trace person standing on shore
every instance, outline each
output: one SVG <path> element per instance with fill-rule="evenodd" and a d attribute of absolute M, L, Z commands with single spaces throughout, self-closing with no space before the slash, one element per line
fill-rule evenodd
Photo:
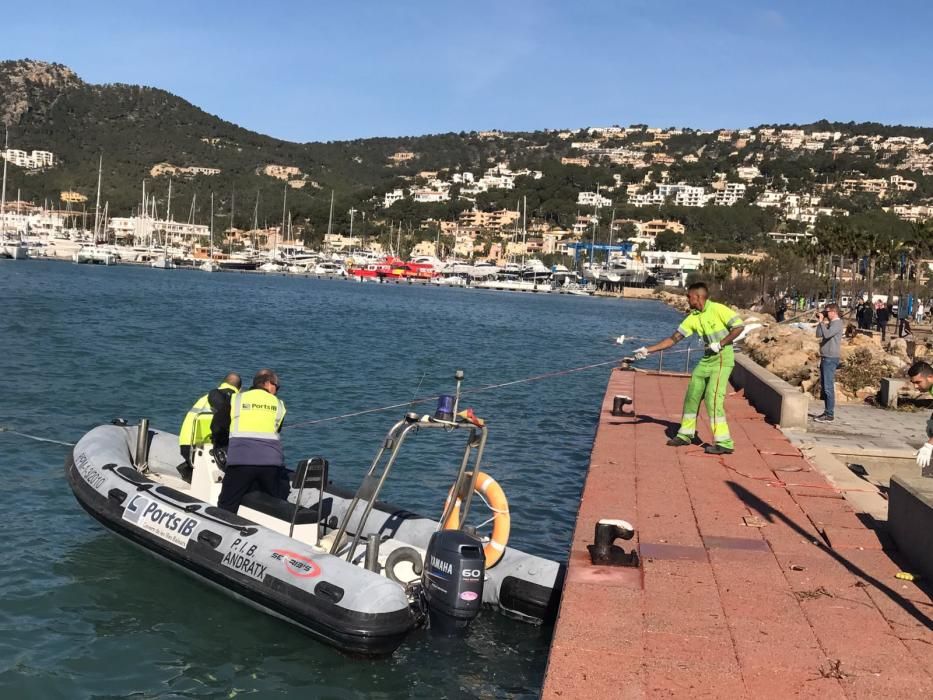
<path fill-rule="evenodd" d="M 825 313 L 818 313 L 818 322 L 816 328 L 816 335 L 820 341 L 820 373 L 821 391 L 825 406 L 822 414 L 813 419 L 819 422 L 830 422 L 834 421 L 835 399 L 835 375 L 840 362 L 841 352 L 841 341 L 844 331 L 844 324 L 839 315 L 838 306 L 834 303 L 826 304 Z"/>
<path fill-rule="evenodd" d="M 914 387 L 920 391 L 933 395 L 933 366 L 926 362 L 916 361 L 908 370 L 907 375 Z M 933 414 L 927 422 L 926 433 L 928 440 L 916 453 L 916 460 L 921 469 L 927 469 L 933 460 Z"/>
<path fill-rule="evenodd" d="M 881 332 L 881 339 L 883 343 L 886 339 L 886 334 L 887 326 L 890 316 L 890 311 L 888 307 L 879 302 L 876 308 L 875 316 L 876 326 L 877 330 Z"/>
<path fill-rule="evenodd" d="M 922 300 L 918 300 L 916 307 L 915 314 L 915 322 L 919 324 L 923 322 L 924 318 L 924 305 Z"/>
<path fill-rule="evenodd" d="M 666 442 L 670 446 L 686 446 L 692 444 L 696 431 L 697 417 L 701 400 L 705 402 L 715 444 L 705 446 L 704 451 L 709 454 L 732 454 L 734 446 L 726 419 L 724 403 L 729 384 L 729 377 L 734 366 L 734 354 L 732 343 L 743 331 L 743 321 L 730 307 L 710 300 L 707 286 L 703 283 L 694 283 L 688 289 L 688 302 L 692 311 L 671 336 L 651 346 L 638 348 L 634 354 L 636 359 L 644 359 L 650 353 L 670 348 L 684 338 L 696 333 L 701 337 L 706 345 L 705 355 L 693 370 L 685 398 L 681 423 L 677 435 Z"/>

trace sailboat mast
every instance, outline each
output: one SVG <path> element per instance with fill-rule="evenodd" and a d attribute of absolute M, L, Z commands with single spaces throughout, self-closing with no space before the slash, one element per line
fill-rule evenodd
<path fill-rule="evenodd" d="M 613 226 L 615 214 L 615 207 L 611 211 L 609 226 L 609 231 L 608 246 L 606 257 L 607 264 L 608 264 L 611 253 L 613 233 Z"/>
<path fill-rule="evenodd" d="M 98 177 L 96 198 L 95 211 L 94 235 L 95 243 L 96 243 L 100 218 L 100 201 L 102 177 L 102 154 L 99 158 L 99 162 Z"/>
<path fill-rule="evenodd" d="M 257 187 L 256 198 L 254 208 L 254 219 L 252 228 L 251 241 L 252 254 L 255 254 L 256 248 L 256 237 L 258 234 L 258 216 L 259 194 L 259 190 Z"/>
<path fill-rule="evenodd" d="M 214 194 L 212 190 L 211 194 L 210 211 L 210 244 L 209 249 L 210 261 L 213 262 L 213 247 L 214 229 L 213 231 L 214 223 Z"/>
<path fill-rule="evenodd" d="M 523 235 L 522 240 L 522 248 L 523 252 L 522 259 L 522 275 L 524 272 L 525 262 L 525 258 L 527 250 L 526 246 L 527 222 L 527 200 L 526 196 L 523 196 L 523 216 L 522 231 Z"/>
<path fill-rule="evenodd" d="M 283 239 L 286 234 L 285 228 L 286 224 L 287 191 L 288 186 L 287 181 L 283 189 L 283 203 L 282 226 L 282 233 Z M 274 241 L 273 250 L 273 260 L 277 259 L 277 246 L 278 240 L 277 237 Z"/>
<path fill-rule="evenodd" d="M 5 132 L 3 159 L 2 192 L 0 192 L 0 233 L 6 230 L 5 207 L 6 184 L 7 182 L 7 170 L 8 138 L 8 128 Z"/>

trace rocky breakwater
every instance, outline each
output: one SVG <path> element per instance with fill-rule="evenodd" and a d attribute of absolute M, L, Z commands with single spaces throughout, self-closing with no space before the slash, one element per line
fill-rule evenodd
<path fill-rule="evenodd" d="M 908 355 L 908 343 L 903 339 L 892 339 L 882 344 L 880 336 L 852 332 L 851 326 L 841 345 L 841 363 L 836 378 L 836 400 L 862 402 L 878 394 L 881 380 L 887 377 L 903 377 L 912 360 Z M 771 324 L 749 332 L 744 341 L 744 352 L 756 362 L 786 381 L 819 399 L 819 342 L 812 327 L 802 328 L 795 326 Z M 914 359 L 924 359 L 933 356 L 933 349 L 926 342 L 916 342 L 914 350 Z M 912 388 L 907 388 L 907 395 L 914 393 Z"/>

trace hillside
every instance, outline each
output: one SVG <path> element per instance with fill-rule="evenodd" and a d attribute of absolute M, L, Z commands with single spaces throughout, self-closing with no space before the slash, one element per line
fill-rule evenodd
<path fill-rule="evenodd" d="M 817 123 L 803 127 L 787 125 L 731 132 L 637 127 L 564 132 L 504 133 L 469 133 L 298 144 L 255 133 L 210 114 L 161 89 L 120 84 L 91 85 L 64 66 L 27 60 L 0 62 L 0 118 L 9 128 L 12 149 L 53 151 L 57 164 L 41 171 L 10 167 L 9 193 L 20 189 L 24 200 L 56 202 L 63 190 L 75 190 L 93 199 L 99 155 L 104 157 L 103 196 L 112 215 L 128 215 L 138 203 L 143 178 L 163 209 L 169 176 L 167 166 L 159 176 L 152 175 L 155 165 L 220 169 L 216 175 L 172 175 L 175 218 L 186 218 L 193 194 L 197 193 L 197 221 L 207 223 L 207 206 L 212 190 L 216 194 L 217 227 L 228 226 L 231 195 L 236 192 L 237 226 L 249 227 L 258 191 L 260 225 L 280 222 L 285 182 L 262 172 L 266 165 L 292 166 L 300 172 L 289 174 L 288 207 L 298 225 L 318 239 L 326 226 L 331 190 L 336 192 L 335 227 L 346 229 L 350 207 L 357 209 L 356 230 L 376 234 L 394 220 L 416 229 L 426 217 L 449 221 L 464 209 L 514 208 L 526 196 L 531 217 L 547 225 L 569 229 L 579 214 L 593 209 L 578 203 L 579 194 L 601 187 L 620 217 L 675 219 L 684 223 L 692 243 L 725 250 L 740 250 L 756 242 L 765 231 L 798 226 L 791 218 L 754 202 L 766 190 L 806 194 L 820 190 L 832 207 L 855 211 L 878 208 L 879 200 L 824 191 L 826 185 L 852 178 L 880 178 L 896 173 L 913 178 L 916 188 L 889 198 L 892 203 L 915 204 L 933 196 L 933 168 L 924 144 L 884 149 L 899 138 L 933 141 L 933 129 L 867 124 Z M 752 165 L 757 172 L 727 207 L 708 197 L 709 206 L 688 206 L 674 197 L 650 199 L 661 181 L 696 186 L 739 181 L 735 173 Z M 453 175 L 467 172 L 477 177 L 500 164 L 520 173 L 505 184 L 469 189 Z M 442 187 L 448 199 L 427 203 L 413 201 L 412 189 Z M 385 210 L 383 196 L 401 188 L 402 199 Z M 809 133 L 833 134 L 812 146 Z M 806 133 L 798 143 L 783 136 L 796 130 Z M 634 192 L 649 197 L 636 208 Z M 437 178 L 416 176 L 423 171 L 439 172 Z M 523 171 L 541 173 L 540 177 L 522 176 Z"/>

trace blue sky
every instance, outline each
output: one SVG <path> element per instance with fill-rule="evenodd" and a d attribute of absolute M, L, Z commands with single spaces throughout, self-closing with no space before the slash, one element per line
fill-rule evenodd
<path fill-rule="evenodd" d="M 634 123 L 712 128 L 829 119 L 933 125 L 933 43 L 928 39 L 933 23 L 933 3 L 817 0 L 811 2 L 586 0 L 408 1 L 279 2 L 201 1 L 146 3 L 129 0 L 80 3 L 47 1 L 5 3 L 0 58 L 34 58 L 68 64 L 86 81 L 138 83 L 164 88 L 221 117 L 253 130 L 298 142 L 488 129 L 523 130 Z"/>

